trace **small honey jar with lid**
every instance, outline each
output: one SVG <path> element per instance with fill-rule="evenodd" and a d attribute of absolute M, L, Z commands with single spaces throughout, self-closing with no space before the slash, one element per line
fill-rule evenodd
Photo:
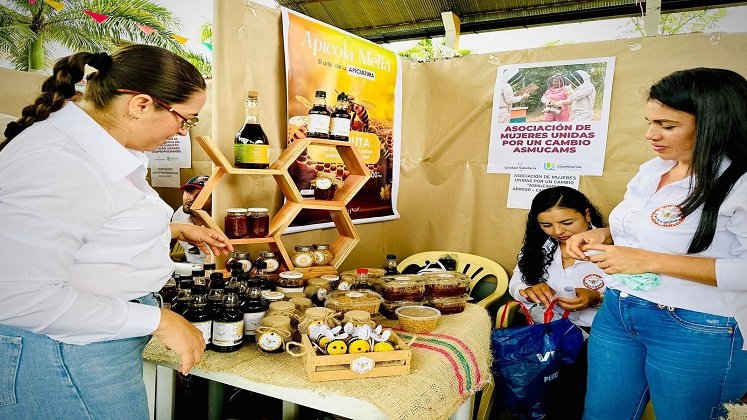
<path fill-rule="evenodd" d="M 314 257 L 312 247 L 307 245 L 296 245 L 294 249 L 295 251 L 291 257 L 292 262 L 295 267 L 304 268 L 311 267 L 314 263 Z"/>

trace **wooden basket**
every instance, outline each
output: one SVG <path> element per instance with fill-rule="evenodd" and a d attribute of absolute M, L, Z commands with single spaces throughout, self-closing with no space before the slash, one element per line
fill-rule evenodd
<path fill-rule="evenodd" d="M 352 354 L 330 355 L 318 354 L 307 335 L 302 335 L 302 341 L 304 349 L 303 359 L 308 379 L 312 381 L 326 381 L 391 376 L 409 374 L 411 362 L 411 350 L 400 337 L 393 333 L 389 340 L 398 346 L 399 350 L 384 352 L 371 352 Z"/>

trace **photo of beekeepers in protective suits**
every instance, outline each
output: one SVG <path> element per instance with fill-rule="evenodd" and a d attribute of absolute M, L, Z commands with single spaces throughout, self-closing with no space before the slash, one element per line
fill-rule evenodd
<path fill-rule="evenodd" d="M 592 82 L 589 74 L 583 70 L 575 70 L 568 76 L 573 88 L 572 92 L 566 100 L 570 103 L 571 112 L 570 121 L 589 121 L 593 120 L 594 114 L 594 108 L 596 97 L 596 89 Z"/>
<path fill-rule="evenodd" d="M 506 68 L 501 74 L 495 88 L 497 95 L 495 95 L 498 101 L 498 114 L 497 123 L 508 123 L 510 120 L 511 109 L 512 105 L 525 99 L 530 95 L 527 93 L 520 95 L 515 95 L 512 85 L 515 84 L 523 79 L 523 75 L 518 68 Z"/>

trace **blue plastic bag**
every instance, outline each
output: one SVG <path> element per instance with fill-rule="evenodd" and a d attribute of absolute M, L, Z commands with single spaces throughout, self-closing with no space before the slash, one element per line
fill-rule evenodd
<path fill-rule="evenodd" d="M 548 413 L 547 400 L 556 391 L 561 365 L 575 363 L 584 340 L 582 330 L 569 320 L 566 313 L 563 318 L 542 324 L 535 324 L 519 327 L 493 330 L 492 337 L 493 365 L 492 370 L 496 380 L 496 390 L 504 406 L 513 414 L 521 418 L 544 419 Z M 546 315 L 546 319 L 552 319 L 552 313 Z M 546 311 L 552 312 L 552 304 Z"/>

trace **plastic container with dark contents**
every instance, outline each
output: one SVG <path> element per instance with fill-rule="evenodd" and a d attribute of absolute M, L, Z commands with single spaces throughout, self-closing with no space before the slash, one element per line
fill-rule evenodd
<path fill-rule="evenodd" d="M 425 295 L 431 298 L 454 297 L 465 295 L 469 290 L 469 277 L 463 274 L 455 272 L 436 272 L 424 275 L 425 291 Z"/>
<path fill-rule="evenodd" d="M 461 297 L 453 297 L 433 298 L 428 301 L 428 305 L 433 307 L 439 310 L 444 315 L 460 313 L 464 311 L 465 305 L 469 298 L 464 297 L 460 296 Z"/>
<path fill-rule="evenodd" d="M 397 275 L 393 276 L 385 276 L 381 278 L 379 282 L 381 289 L 381 293 L 383 298 L 388 301 L 422 301 L 425 290 L 425 285 L 422 281 L 421 277 L 414 275 Z"/>
<path fill-rule="evenodd" d="M 396 309 L 403 306 L 421 306 L 425 305 L 421 302 L 407 301 L 396 301 L 392 302 L 388 301 L 385 301 L 380 304 L 379 312 L 384 316 L 389 319 L 397 319 Z"/>

